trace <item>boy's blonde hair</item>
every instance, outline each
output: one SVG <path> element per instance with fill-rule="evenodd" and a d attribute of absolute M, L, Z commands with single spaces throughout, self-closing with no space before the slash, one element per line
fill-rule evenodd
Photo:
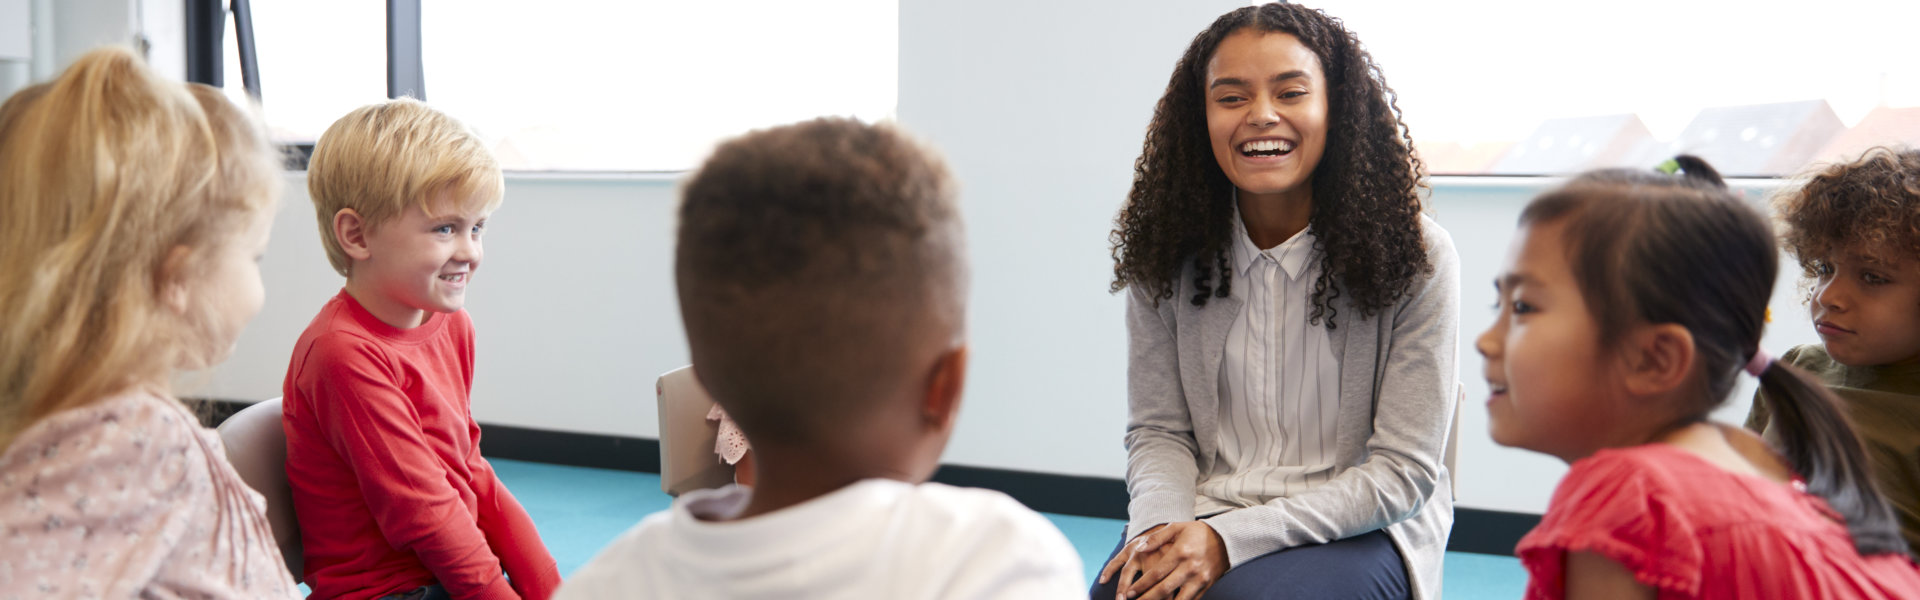
<path fill-rule="evenodd" d="M 401 98 L 358 108 L 332 124 L 318 141 L 308 167 L 308 188 L 315 207 L 322 243 L 331 264 L 342 276 L 349 276 L 352 262 L 336 238 L 333 225 L 335 216 L 341 209 L 354 209 L 369 232 L 417 205 L 431 215 L 443 208 L 432 203 L 443 194 L 457 202 L 477 198 L 484 202 L 485 213 L 497 209 L 504 195 L 503 177 L 497 160 L 477 134 L 461 122 L 412 98 Z"/>
<path fill-rule="evenodd" d="M 134 385 L 164 384 L 201 335 L 191 323 L 196 315 L 178 315 L 162 302 L 165 289 L 202 273 L 221 244 L 236 243 L 251 218 L 271 209 L 281 184 L 279 158 L 254 115 L 207 86 L 166 81 L 151 72 L 131 50 L 116 47 L 95 50 L 81 57 L 55 80 L 23 89 L 0 106 L 0 316 L 0 444 L 3 449 L 19 432 L 49 415 L 96 401 Z M 185 249 L 185 262 L 169 268 L 177 249 Z"/>

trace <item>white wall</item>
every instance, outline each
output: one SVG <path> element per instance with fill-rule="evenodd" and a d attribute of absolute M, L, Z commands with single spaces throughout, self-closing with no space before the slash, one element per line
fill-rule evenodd
<path fill-rule="evenodd" d="M 32 13 L 30 0 L 0 0 L 0 98 L 10 96 L 13 91 L 25 87 L 31 81 L 32 33 Z"/>
<path fill-rule="evenodd" d="M 175 79 L 185 79 L 184 2 L 178 0 L 0 0 L 0 100 L 34 82 L 48 80 L 86 51 L 104 45 L 133 44 L 143 36 L 149 43 L 149 64 L 161 75 Z"/>
<path fill-rule="evenodd" d="M 902 1 L 900 121 L 944 149 L 961 180 L 975 274 L 970 317 L 974 354 L 962 422 L 945 458 L 955 464 L 1107 477 L 1124 474 L 1125 348 L 1122 300 L 1106 292 L 1111 270 L 1107 237 L 1154 101 L 1189 38 L 1238 2 L 1072 1 L 1029 3 L 1006 1 Z M 486 258 L 468 297 L 479 334 L 474 413 L 482 422 L 567 431 L 650 437 L 658 435 L 652 387 L 655 375 L 687 362 L 671 275 L 674 178 L 509 175 L 507 201 L 490 226 Z M 1468 391 L 1459 459 L 1461 506 L 1538 513 L 1564 467 L 1542 456 L 1495 446 L 1487 439 L 1480 363 L 1471 341 L 1491 320 L 1492 280 L 1521 206 L 1550 180 L 1437 180 L 1432 201 L 1436 218 L 1452 232 L 1462 258 L 1461 369 Z M 277 397 L 291 345 L 312 315 L 341 285 L 321 254 L 303 176 L 292 175 L 266 260 L 268 306 L 242 338 L 234 357 L 188 393 L 235 399 Z M 1777 354 L 1813 336 L 1788 284 L 1774 298 L 1776 323 L 1766 347 Z M 1745 413 L 1742 391 L 1723 416 L 1737 422 Z"/>
<path fill-rule="evenodd" d="M 951 462 L 1063 473 L 1122 475 L 1125 459 L 1120 443 L 1125 421 L 1125 338 L 1122 297 L 1107 294 L 1112 269 L 1107 240 L 1114 214 L 1126 194 L 1143 133 L 1175 62 L 1196 33 L 1243 1 L 1174 2 L 1135 0 L 908 2 L 901 4 L 899 122 L 943 149 L 962 184 L 975 274 L 971 306 L 973 366 L 961 429 L 947 454 Z"/>

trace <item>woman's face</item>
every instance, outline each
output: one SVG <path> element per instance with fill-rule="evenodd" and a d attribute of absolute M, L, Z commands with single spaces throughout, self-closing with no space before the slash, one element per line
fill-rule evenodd
<path fill-rule="evenodd" d="M 1310 193 L 1311 175 L 1325 151 L 1329 89 L 1321 65 L 1315 54 L 1291 34 L 1244 28 L 1225 37 L 1207 64 L 1205 98 L 1208 127 L 1213 154 L 1226 176 L 1245 196 L 1281 196 Z"/>

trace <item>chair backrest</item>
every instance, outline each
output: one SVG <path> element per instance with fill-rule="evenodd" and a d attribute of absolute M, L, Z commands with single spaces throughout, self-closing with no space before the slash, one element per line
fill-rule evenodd
<path fill-rule="evenodd" d="M 1460 482 L 1458 477 L 1457 462 L 1457 455 L 1461 417 L 1466 398 L 1464 383 L 1459 383 L 1457 387 L 1457 396 L 1456 409 L 1452 415 L 1447 444 L 1443 456 L 1443 462 L 1451 477 L 1452 500 L 1457 500 Z"/>
<path fill-rule="evenodd" d="M 269 524 L 282 555 L 296 583 L 303 580 L 304 559 L 302 543 L 285 469 L 286 441 L 282 424 L 282 399 L 275 398 L 254 404 L 234 414 L 223 422 L 218 428 L 228 459 L 242 480 L 265 497 Z"/>
<path fill-rule="evenodd" d="M 692 490 L 722 487 L 733 482 L 733 468 L 719 459 L 714 450 L 718 434 L 718 424 L 706 419 L 714 402 L 695 377 L 693 367 L 687 366 L 667 372 L 659 377 L 657 385 L 662 490 L 673 496 Z"/>

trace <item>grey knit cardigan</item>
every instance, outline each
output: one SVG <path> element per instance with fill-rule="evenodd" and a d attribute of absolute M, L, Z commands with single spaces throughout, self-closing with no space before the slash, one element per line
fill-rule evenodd
<path fill-rule="evenodd" d="M 1457 399 L 1458 257 L 1448 233 L 1423 214 L 1420 224 L 1433 273 L 1416 279 L 1400 302 L 1365 320 L 1344 299 L 1336 299 L 1338 327 L 1328 333 L 1341 370 L 1335 477 L 1319 486 L 1259 505 L 1233 510 L 1205 519 L 1223 537 L 1232 566 L 1283 548 L 1333 541 L 1384 528 L 1404 559 L 1414 599 L 1438 597 L 1445 547 L 1453 518 L 1451 476 L 1442 460 Z M 1158 524 L 1195 520 L 1196 485 L 1218 458 L 1219 380 L 1227 330 L 1242 309 L 1240 300 L 1214 297 L 1201 308 L 1189 302 L 1195 292 L 1191 265 L 1178 279 L 1175 297 L 1156 303 L 1137 285 L 1130 289 L 1127 313 L 1129 336 L 1129 416 L 1125 442 L 1128 451 L 1129 539 Z"/>

